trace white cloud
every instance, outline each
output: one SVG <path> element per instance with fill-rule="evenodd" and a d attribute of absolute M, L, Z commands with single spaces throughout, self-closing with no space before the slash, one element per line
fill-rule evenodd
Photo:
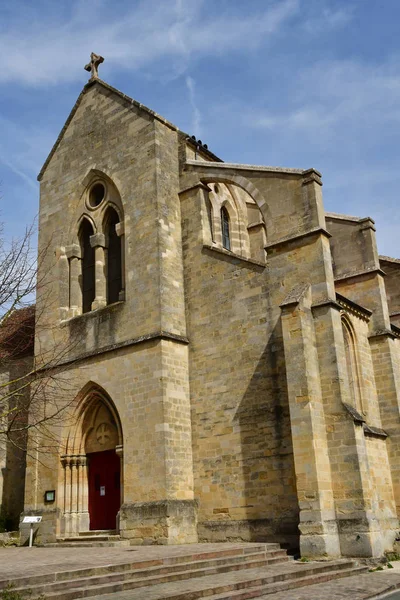
<path fill-rule="evenodd" d="M 185 79 L 185 80 L 189 95 L 190 103 L 192 107 L 193 115 L 193 120 L 192 125 L 193 133 L 198 137 L 202 136 L 201 129 L 201 113 L 198 107 L 196 102 L 195 91 L 195 82 L 192 77 L 188 76 Z"/>
<path fill-rule="evenodd" d="M 93 0 L 85 2 L 75 0 L 68 18 L 54 15 L 52 10 L 46 19 L 46 10 L 28 11 L 28 19 L 21 10 L 20 19 L 12 21 L 7 28 L 0 32 L 0 54 L 1 58 L 0 83 L 19 82 L 29 85 L 56 84 L 62 81 L 72 81 L 80 77 L 80 69 L 92 50 L 104 55 L 108 65 L 133 69 L 139 69 L 155 61 L 163 61 L 166 69 L 166 60 L 179 61 L 170 67 L 182 72 L 191 59 L 235 51 L 242 51 L 265 42 L 266 38 L 276 33 L 299 9 L 299 0 L 281 0 L 272 2 L 260 13 L 249 12 L 238 15 L 234 13 L 221 11 L 214 16 L 209 16 L 202 0 L 176 0 L 162 3 L 156 0 L 143 0 L 125 12 L 115 11 L 107 14 L 107 3 Z"/>
<path fill-rule="evenodd" d="M 255 114 L 253 110 L 248 116 L 248 125 L 269 129 L 284 128 L 285 132 L 302 131 L 308 138 L 317 137 L 322 138 L 330 133 L 334 134 L 341 128 L 361 129 L 366 127 L 370 130 L 379 127 L 400 123 L 400 68 L 397 60 L 378 65 L 368 65 L 351 61 L 322 62 L 302 71 L 294 85 L 291 104 L 287 110 L 280 112 L 264 112 L 260 110 Z"/>
<path fill-rule="evenodd" d="M 20 125 L 13 121 L 0 116 L 0 129 L 2 133 L 0 140 L 0 163 L 6 167 L 37 192 L 38 186 L 36 179 L 37 173 L 39 172 L 43 158 L 46 152 L 51 147 L 50 134 L 45 130 L 34 127 L 28 127 Z"/>

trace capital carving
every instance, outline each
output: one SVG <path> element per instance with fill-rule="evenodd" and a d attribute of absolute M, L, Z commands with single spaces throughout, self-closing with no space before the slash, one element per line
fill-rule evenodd
<path fill-rule="evenodd" d="M 120 222 L 115 225 L 115 229 L 117 236 L 121 237 L 122 236 L 125 234 L 125 229 L 124 222 Z"/>
<path fill-rule="evenodd" d="M 90 244 L 92 248 L 101 247 L 106 248 L 105 235 L 101 233 L 97 233 L 90 236 Z"/>
<path fill-rule="evenodd" d="M 81 259 L 82 257 L 81 249 L 79 245 L 77 244 L 72 244 L 70 245 L 65 247 L 65 253 L 67 257 L 67 258 L 71 259 L 72 258 L 76 258 Z"/>

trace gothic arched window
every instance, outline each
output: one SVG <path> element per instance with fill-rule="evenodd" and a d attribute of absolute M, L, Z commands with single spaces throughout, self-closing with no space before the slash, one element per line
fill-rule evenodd
<path fill-rule="evenodd" d="M 206 199 L 206 203 L 207 215 L 211 236 L 211 240 L 214 241 L 214 235 L 213 220 L 212 211 L 213 213 L 212 204 L 210 199 L 207 195 Z"/>
<path fill-rule="evenodd" d="M 94 232 L 92 226 L 88 220 L 84 219 L 81 224 L 79 232 L 79 239 L 82 257 L 82 281 L 81 285 L 82 295 L 82 312 L 85 313 L 91 311 L 92 303 L 95 298 L 95 251 L 90 242 L 90 238 Z"/>
<path fill-rule="evenodd" d="M 352 330 L 347 320 L 342 318 L 342 326 L 344 341 L 346 366 L 350 395 L 351 403 L 357 410 L 361 411 L 361 402 L 360 387 L 358 375 L 358 371 L 354 335 Z"/>
<path fill-rule="evenodd" d="M 231 250 L 230 231 L 229 215 L 227 209 L 224 207 L 222 207 L 221 212 L 221 225 L 222 239 L 222 243 L 223 247 L 227 250 Z"/>
<path fill-rule="evenodd" d="M 107 305 L 116 302 L 120 299 L 120 293 L 122 289 L 122 264 L 121 255 L 122 249 L 121 244 L 121 240 L 116 231 L 116 226 L 120 221 L 119 217 L 116 211 L 111 207 L 107 209 L 104 229 L 108 247 L 106 276 L 107 282 Z"/>

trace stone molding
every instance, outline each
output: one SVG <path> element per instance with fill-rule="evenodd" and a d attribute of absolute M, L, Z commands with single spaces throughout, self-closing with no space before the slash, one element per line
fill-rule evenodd
<path fill-rule="evenodd" d="M 222 248 L 217 247 L 207 244 L 203 244 L 203 250 L 215 252 L 224 256 L 225 257 L 230 259 L 235 262 L 239 261 L 265 269 L 267 267 L 267 263 L 262 262 L 249 258 L 242 256 Z"/>
<path fill-rule="evenodd" d="M 90 244 L 92 248 L 95 248 L 100 247 L 105 248 L 107 247 L 105 239 L 105 235 L 102 233 L 96 233 L 90 236 Z"/>
<path fill-rule="evenodd" d="M 330 233 L 326 229 L 319 227 L 317 227 L 305 232 L 294 235 L 288 236 L 283 237 L 272 243 L 268 244 L 264 247 L 266 251 L 277 248 L 276 247 L 298 242 L 311 237 L 318 235 L 322 235 L 328 238 L 332 237 Z"/>
<path fill-rule="evenodd" d="M 368 425 L 366 422 L 364 417 L 352 406 L 348 404 L 343 402 L 343 405 L 353 420 L 355 424 L 362 426 L 364 434 L 368 436 L 381 438 L 385 439 L 389 436 L 383 429 Z"/>
<path fill-rule="evenodd" d="M 322 176 L 319 172 L 313 169 L 302 170 L 302 169 L 279 167 L 245 164 L 220 162 L 204 161 L 198 161 L 187 159 L 185 165 L 187 167 L 198 167 L 206 169 L 209 168 L 215 168 L 223 170 L 229 170 L 231 169 L 243 171 L 251 171 L 273 173 L 278 173 L 292 175 L 300 175 L 302 176 L 313 172 L 319 176 Z"/>
<path fill-rule="evenodd" d="M 399 333 L 387 329 L 383 329 L 381 330 L 377 330 L 370 335 L 368 337 L 369 340 L 373 341 L 379 338 L 384 337 L 388 337 L 394 339 L 400 337 L 400 330 Z M 394 326 L 397 331 L 398 327 Z"/>
<path fill-rule="evenodd" d="M 197 189 L 202 189 L 208 192 L 210 192 L 211 191 L 209 187 L 204 183 L 203 182 L 199 182 L 182 190 L 178 192 L 178 195 L 181 196 L 185 195 L 188 193 Z"/>
<path fill-rule="evenodd" d="M 379 274 L 385 276 L 384 271 L 379 268 L 375 267 L 371 269 L 366 269 L 342 274 L 334 279 L 335 283 L 341 282 L 346 280 L 359 278 L 366 277 L 370 277 Z"/>
<path fill-rule="evenodd" d="M 336 298 L 339 305 L 348 312 L 352 314 L 357 317 L 358 317 L 367 322 L 369 322 L 371 316 L 372 316 L 373 312 L 366 308 L 352 301 L 338 293 L 336 293 Z"/>
<path fill-rule="evenodd" d="M 72 244 L 65 247 L 65 255 L 66 255 L 68 259 L 75 258 L 81 259 L 82 258 L 82 254 L 80 246 L 77 244 Z"/>
<path fill-rule="evenodd" d="M 37 373 L 48 371 L 71 364 L 75 364 L 86 359 L 103 354 L 149 341 L 157 340 L 158 341 L 164 340 L 165 341 L 172 341 L 187 345 L 189 344 L 189 339 L 184 336 L 164 331 L 159 331 L 134 338 L 110 345 L 91 351 L 79 354 L 76 357 L 59 362 L 55 367 L 42 368 L 37 370 Z M 91 313 L 86 313 L 74 318 L 76 319 L 80 319 Z M 70 319 L 67 323 L 71 321 Z"/>

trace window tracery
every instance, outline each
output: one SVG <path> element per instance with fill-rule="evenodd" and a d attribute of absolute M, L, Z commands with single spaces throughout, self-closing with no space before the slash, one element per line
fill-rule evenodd
<path fill-rule="evenodd" d="M 124 227 L 122 202 L 118 191 L 113 182 L 98 172 L 93 171 L 86 177 L 85 186 L 76 216 L 76 229 L 72 233 L 72 243 L 65 247 L 65 256 L 68 260 L 68 265 L 65 284 L 68 288 L 69 307 L 62 309 L 61 314 L 68 318 L 89 312 L 124 299 Z"/>

